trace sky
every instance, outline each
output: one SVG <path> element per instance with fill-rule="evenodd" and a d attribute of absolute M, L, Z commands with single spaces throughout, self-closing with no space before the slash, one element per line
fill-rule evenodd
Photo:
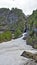
<path fill-rule="evenodd" d="M 15 9 L 15 7 L 21 9 L 22 9 L 26 16 L 27 15 L 32 14 L 33 10 L 36 10 L 37 8 L 37 0 L 0 0 L 0 8 L 9 8 L 10 9 L 14 7 Z"/>

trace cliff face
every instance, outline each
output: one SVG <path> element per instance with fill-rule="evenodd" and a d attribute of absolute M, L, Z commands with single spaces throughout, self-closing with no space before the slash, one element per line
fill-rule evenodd
<path fill-rule="evenodd" d="M 16 29 L 18 25 L 18 28 L 20 26 L 21 27 L 22 22 L 24 26 L 23 26 L 23 29 L 25 25 L 24 25 L 25 21 L 25 16 L 23 12 L 22 11 L 22 10 L 15 8 L 16 9 L 13 8 L 10 10 L 6 8 L 0 8 L 0 29 Z"/>

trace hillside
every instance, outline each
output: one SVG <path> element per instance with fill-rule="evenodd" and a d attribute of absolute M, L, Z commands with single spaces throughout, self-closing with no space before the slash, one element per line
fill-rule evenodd
<path fill-rule="evenodd" d="M 37 48 L 37 10 L 33 11 L 33 12 L 28 18 L 27 27 L 28 25 L 29 35 L 27 39 L 27 44 L 29 44 L 33 46 L 35 48 Z"/>
<path fill-rule="evenodd" d="M 25 26 L 25 16 L 21 9 L 13 8 L 11 10 L 6 8 L 0 8 L 0 30 L 16 30 L 17 27 L 19 27 L 23 33 L 23 30 Z"/>

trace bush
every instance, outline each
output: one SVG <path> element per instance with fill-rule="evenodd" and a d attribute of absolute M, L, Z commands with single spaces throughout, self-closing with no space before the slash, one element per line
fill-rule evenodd
<path fill-rule="evenodd" d="M 10 40 L 12 37 L 12 35 L 10 31 L 6 31 L 4 34 L 6 40 Z"/>
<path fill-rule="evenodd" d="M 0 34 L 0 42 L 3 42 L 5 40 L 4 33 Z"/>
<path fill-rule="evenodd" d="M 7 41 L 11 40 L 12 36 L 12 35 L 10 31 L 6 31 L 0 34 L 0 42 Z"/>
<path fill-rule="evenodd" d="M 27 44 L 32 45 L 33 44 L 32 41 L 33 39 L 29 37 L 28 37 L 26 41 L 27 41 Z"/>
<path fill-rule="evenodd" d="M 16 37 L 14 38 L 18 38 L 22 33 L 21 30 L 17 28 L 17 29 L 14 35 Z"/>

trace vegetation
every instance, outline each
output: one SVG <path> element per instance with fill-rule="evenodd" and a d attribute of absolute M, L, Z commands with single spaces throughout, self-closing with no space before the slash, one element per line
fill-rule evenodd
<path fill-rule="evenodd" d="M 35 11 L 33 11 L 32 16 L 31 14 L 28 18 L 28 23 L 27 24 L 29 32 L 29 35 L 27 39 L 27 44 L 29 44 L 33 46 L 33 47 L 37 49 L 37 10 Z"/>
<path fill-rule="evenodd" d="M 0 34 L 0 42 L 8 41 L 12 39 L 12 35 L 10 31 L 6 31 Z"/>
<path fill-rule="evenodd" d="M 18 28 L 17 28 L 14 34 L 14 37 L 17 38 L 20 36 L 21 36 L 22 33 L 20 29 Z"/>

